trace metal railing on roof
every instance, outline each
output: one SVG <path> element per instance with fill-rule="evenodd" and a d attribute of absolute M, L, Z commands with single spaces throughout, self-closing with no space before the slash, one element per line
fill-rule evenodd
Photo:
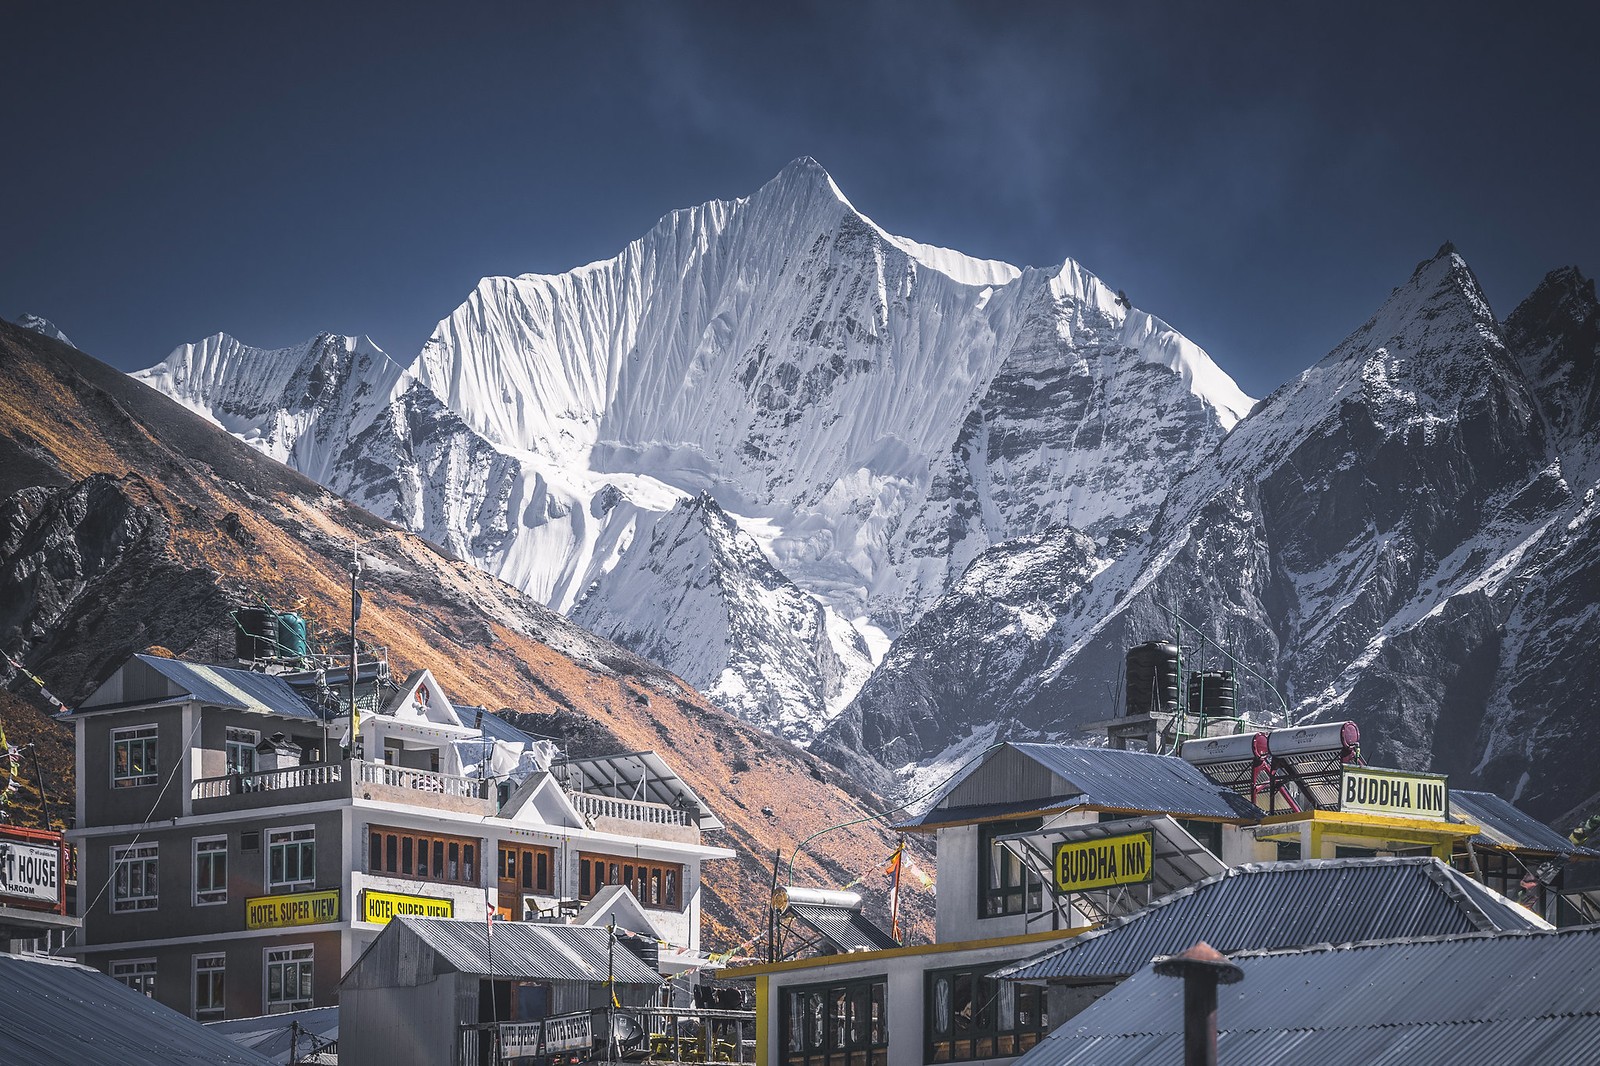
<path fill-rule="evenodd" d="M 356 782 L 363 784 L 375 784 L 398 788 L 406 788 L 446 795 L 476 798 L 485 797 L 486 782 L 480 779 L 381 763 L 359 761 L 354 763 Z"/>
<path fill-rule="evenodd" d="M 461 1024 L 456 1066 L 497 1066 L 531 1057 L 582 1062 L 716 1063 L 753 1064 L 757 1057 L 755 1011 L 657 1007 L 619 1007 L 583 1011 L 530 1022 Z"/>
<path fill-rule="evenodd" d="M 650 824 L 691 826 L 695 824 L 689 812 L 671 805 L 599 795 L 584 792 L 568 791 L 567 796 L 579 813 L 589 818 L 607 817 Z"/>
<path fill-rule="evenodd" d="M 277 791 L 342 782 L 346 777 L 344 763 L 317 763 L 244 774 L 233 774 L 222 777 L 200 779 L 193 782 L 192 799 L 213 799 L 239 795 Z"/>

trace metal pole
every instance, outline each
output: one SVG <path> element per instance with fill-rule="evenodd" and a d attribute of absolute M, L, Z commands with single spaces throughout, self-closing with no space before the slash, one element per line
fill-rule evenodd
<path fill-rule="evenodd" d="M 52 817 L 46 790 L 45 781 L 38 759 L 37 750 L 37 742 L 30 742 L 28 747 L 33 765 L 44 819 L 44 828 L 48 830 L 52 829 Z"/>
<path fill-rule="evenodd" d="M 357 585 L 361 569 L 358 552 L 353 551 L 351 564 L 350 639 L 349 688 L 351 731 L 351 754 L 353 758 L 360 758 L 359 716 L 357 706 L 358 647 L 356 629 L 360 603 Z"/>

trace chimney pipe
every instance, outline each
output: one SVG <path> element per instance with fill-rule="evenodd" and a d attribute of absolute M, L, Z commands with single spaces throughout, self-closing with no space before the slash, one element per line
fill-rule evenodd
<path fill-rule="evenodd" d="M 1184 980 L 1184 1066 L 1217 1066 L 1217 984 L 1234 984 L 1243 978 L 1243 971 L 1224 956 L 1201 940 L 1183 953 L 1156 959 L 1153 968 L 1158 975 L 1180 977 Z"/>

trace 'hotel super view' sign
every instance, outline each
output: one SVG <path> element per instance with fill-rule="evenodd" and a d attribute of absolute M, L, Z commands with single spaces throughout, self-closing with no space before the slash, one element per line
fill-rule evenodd
<path fill-rule="evenodd" d="M 288 927 L 339 921 L 339 889 L 332 890 L 250 898 L 246 900 L 246 925 L 248 929 Z"/>
<path fill-rule="evenodd" d="M 1448 808 L 1448 791 L 1445 776 L 1346 765 L 1341 774 L 1340 810 L 1344 811 L 1438 820 L 1446 820 Z"/>
<path fill-rule="evenodd" d="M 367 889 L 362 892 L 362 917 L 369 923 L 385 925 L 394 917 L 405 916 L 431 918 L 453 918 L 453 901 L 448 898 L 416 896 Z"/>
<path fill-rule="evenodd" d="M 1120 885 L 1148 882 L 1152 877 L 1154 832 L 1146 832 L 1057 844 L 1054 862 L 1056 887 L 1064 893 Z"/>

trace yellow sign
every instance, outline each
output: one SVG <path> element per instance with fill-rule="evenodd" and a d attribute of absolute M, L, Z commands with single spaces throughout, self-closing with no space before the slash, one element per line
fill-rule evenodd
<path fill-rule="evenodd" d="M 307 925 L 339 921 L 339 890 L 333 890 L 251 898 L 246 900 L 247 928 L 256 929 Z"/>
<path fill-rule="evenodd" d="M 1378 768 L 1346 766 L 1342 770 L 1340 811 L 1442 820 L 1446 820 L 1448 806 L 1447 779 L 1441 775 L 1423 774 Z"/>
<path fill-rule="evenodd" d="M 1149 881 L 1152 877 L 1154 832 L 1146 832 L 1057 844 L 1054 865 L 1056 886 L 1062 893 Z"/>
<path fill-rule="evenodd" d="M 362 894 L 362 917 L 369 923 L 385 925 L 394 917 L 405 916 L 429 918 L 453 918 L 453 900 L 446 898 L 414 896 L 366 889 Z"/>

